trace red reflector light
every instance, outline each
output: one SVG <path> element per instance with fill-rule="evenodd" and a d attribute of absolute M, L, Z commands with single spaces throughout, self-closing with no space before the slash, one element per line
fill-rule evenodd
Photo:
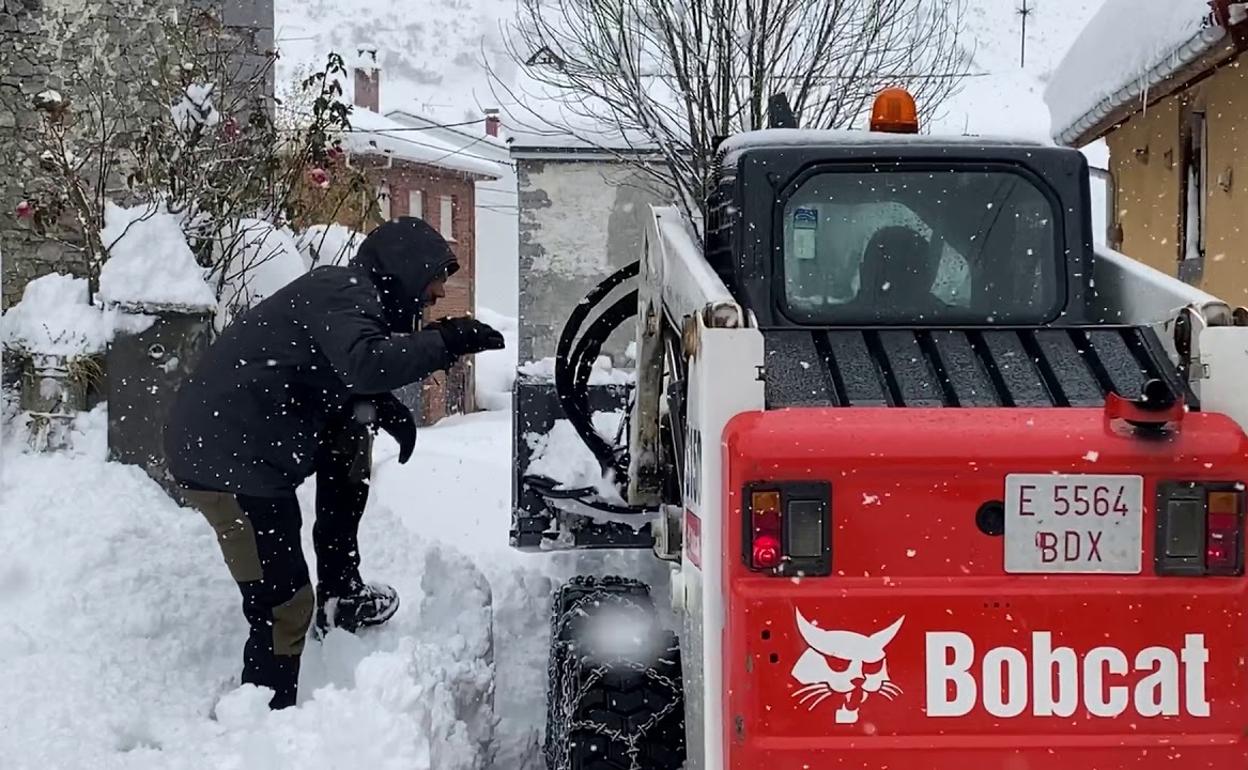
<path fill-rule="evenodd" d="M 783 527 L 781 512 L 781 496 L 779 490 L 754 491 L 751 495 L 750 511 L 751 515 L 751 566 L 755 569 L 773 569 L 781 564 L 782 559 L 781 538 Z"/>
<path fill-rule="evenodd" d="M 741 561 L 749 570 L 775 577 L 794 575 L 804 577 L 831 575 L 831 486 L 827 482 L 802 480 L 774 480 L 747 484 L 743 494 Z"/>
<path fill-rule="evenodd" d="M 1210 495 L 1206 535 L 1206 574 L 1217 575 L 1238 575 L 1240 568 L 1240 518 L 1238 512 L 1238 496 L 1232 493 L 1214 493 Z M 1215 508 L 1214 498 L 1223 495 L 1231 497 L 1232 512 L 1214 512 Z"/>
<path fill-rule="evenodd" d="M 755 538 L 752 550 L 752 558 L 753 566 L 760 569 L 771 569 L 780 565 L 782 557 L 779 539 L 770 535 L 762 535 Z"/>
<path fill-rule="evenodd" d="M 1244 503 L 1242 485 L 1231 482 L 1164 482 L 1159 485 L 1158 534 L 1155 568 L 1158 575 L 1188 576 L 1241 576 L 1244 571 L 1243 535 Z"/>

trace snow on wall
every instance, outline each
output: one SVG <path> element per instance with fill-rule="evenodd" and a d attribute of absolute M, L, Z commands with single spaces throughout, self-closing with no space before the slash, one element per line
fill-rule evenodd
<path fill-rule="evenodd" d="M 101 270 L 99 297 L 105 302 L 121 305 L 148 306 L 164 305 L 196 309 L 214 308 L 217 300 L 187 243 L 180 224 L 176 217 L 153 206 L 140 206 L 125 208 L 110 203 L 106 205 L 105 227 L 101 232 L 101 239 L 110 255 Z"/>
<path fill-rule="evenodd" d="M 118 331 L 137 333 L 151 325 L 155 318 L 106 310 L 88 303 L 88 284 L 87 279 L 54 273 L 30 281 L 25 288 L 22 300 L 4 314 L 0 322 L 0 343 L 32 354 L 71 357 L 98 354 L 105 350 Z"/>
<path fill-rule="evenodd" d="M 1053 75 L 1044 96 L 1052 114 L 1053 135 L 1058 141 L 1069 142 L 1116 108 L 1134 99 L 1144 101 L 1151 88 L 1216 46 L 1227 33 L 1212 23 L 1208 0 L 1170 0 L 1142 3 L 1137 0 L 1106 0 L 1105 4 L 1083 31 Z"/>

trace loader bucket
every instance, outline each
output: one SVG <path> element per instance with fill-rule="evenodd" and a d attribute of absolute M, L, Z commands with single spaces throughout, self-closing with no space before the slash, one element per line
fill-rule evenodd
<path fill-rule="evenodd" d="M 533 438 L 548 435 L 559 420 L 566 420 L 552 380 L 522 374 L 517 377 L 513 392 L 513 467 L 511 547 L 524 551 L 651 548 L 653 541 L 648 524 L 638 527 L 619 521 L 611 521 L 558 509 L 525 479 L 534 456 Z M 624 385 L 589 385 L 588 390 L 590 409 L 595 412 L 609 412 L 627 408 L 628 387 Z"/>

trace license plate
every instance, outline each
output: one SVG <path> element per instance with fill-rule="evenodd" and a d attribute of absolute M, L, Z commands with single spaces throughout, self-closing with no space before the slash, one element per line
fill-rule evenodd
<path fill-rule="evenodd" d="M 1005 512 L 1005 572 L 1010 573 L 1078 573 L 1139 574 L 1142 570 L 1143 480 L 1141 476 L 1017 474 L 1006 477 Z"/>

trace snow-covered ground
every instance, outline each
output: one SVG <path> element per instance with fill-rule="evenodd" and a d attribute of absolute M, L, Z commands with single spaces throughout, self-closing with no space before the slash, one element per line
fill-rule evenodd
<path fill-rule="evenodd" d="M 541 767 L 537 747 L 545 711 L 546 658 L 551 591 L 559 582 L 578 572 L 634 572 L 641 560 L 654 567 L 647 554 L 522 554 L 510 549 L 511 421 L 507 373 L 514 370 L 514 320 L 484 311 L 482 317 L 506 330 L 512 349 L 479 363 L 496 411 L 451 418 L 420 432 L 414 457 L 401 467 L 396 444 L 382 433 L 375 447 L 373 492 L 360 534 L 364 575 L 396 585 L 402 597 L 401 611 L 388 625 L 353 636 L 339 630 L 305 648 L 298 708 L 270 714 L 265 693 L 236 684 L 246 626 L 210 527 L 196 512 L 175 505 L 140 469 L 105 461 L 106 416 L 102 408 L 79 419 L 69 454 L 41 455 L 25 452 L 15 425 L 5 425 L 0 460 L 0 665 L 6 676 L 0 703 L 0 766 L 6 769 L 223 768 L 234 770 L 373 768 L 452 770 L 487 767 L 527 770 Z M 315 571 L 311 539 L 314 486 L 302 487 L 305 555 Z M 493 744 L 483 750 L 479 740 L 493 732 Z"/>
<path fill-rule="evenodd" d="M 365 576 L 393 583 L 402 594 L 402 608 L 391 624 L 354 636 L 336 631 L 304 651 L 299 708 L 269 714 L 263 692 L 234 688 L 245 630 L 238 599 L 208 526 L 197 513 L 175 506 L 141 470 L 105 461 L 103 412 L 99 410 L 81 420 L 73 455 L 48 456 L 24 453 L 7 430 L 0 493 L 4 515 L 0 535 L 0 667 L 6 678 L 0 703 L 0 766 L 8 770 L 126 768 L 389 768 L 446 770 L 475 767 L 537 768 L 536 742 L 544 712 L 546 636 L 552 578 L 611 565 L 578 563 L 581 557 L 520 554 L 509 549 L 510 421 L 507 411 L 454 418 L 422 432 L 414 458 L 399 467 L 396 446 L 382 435 L 375 453 L 374 493 L 360 533 Z M 496 755 L 488 766 L 474 742 L 475 719 L 491 712 L 472 702 L 485 688 L 494 691 Z M 311 559 L 312 488 L 304 488 L 305 550 Z M 216 722 L 209 715 L 220 696 Z"/>

